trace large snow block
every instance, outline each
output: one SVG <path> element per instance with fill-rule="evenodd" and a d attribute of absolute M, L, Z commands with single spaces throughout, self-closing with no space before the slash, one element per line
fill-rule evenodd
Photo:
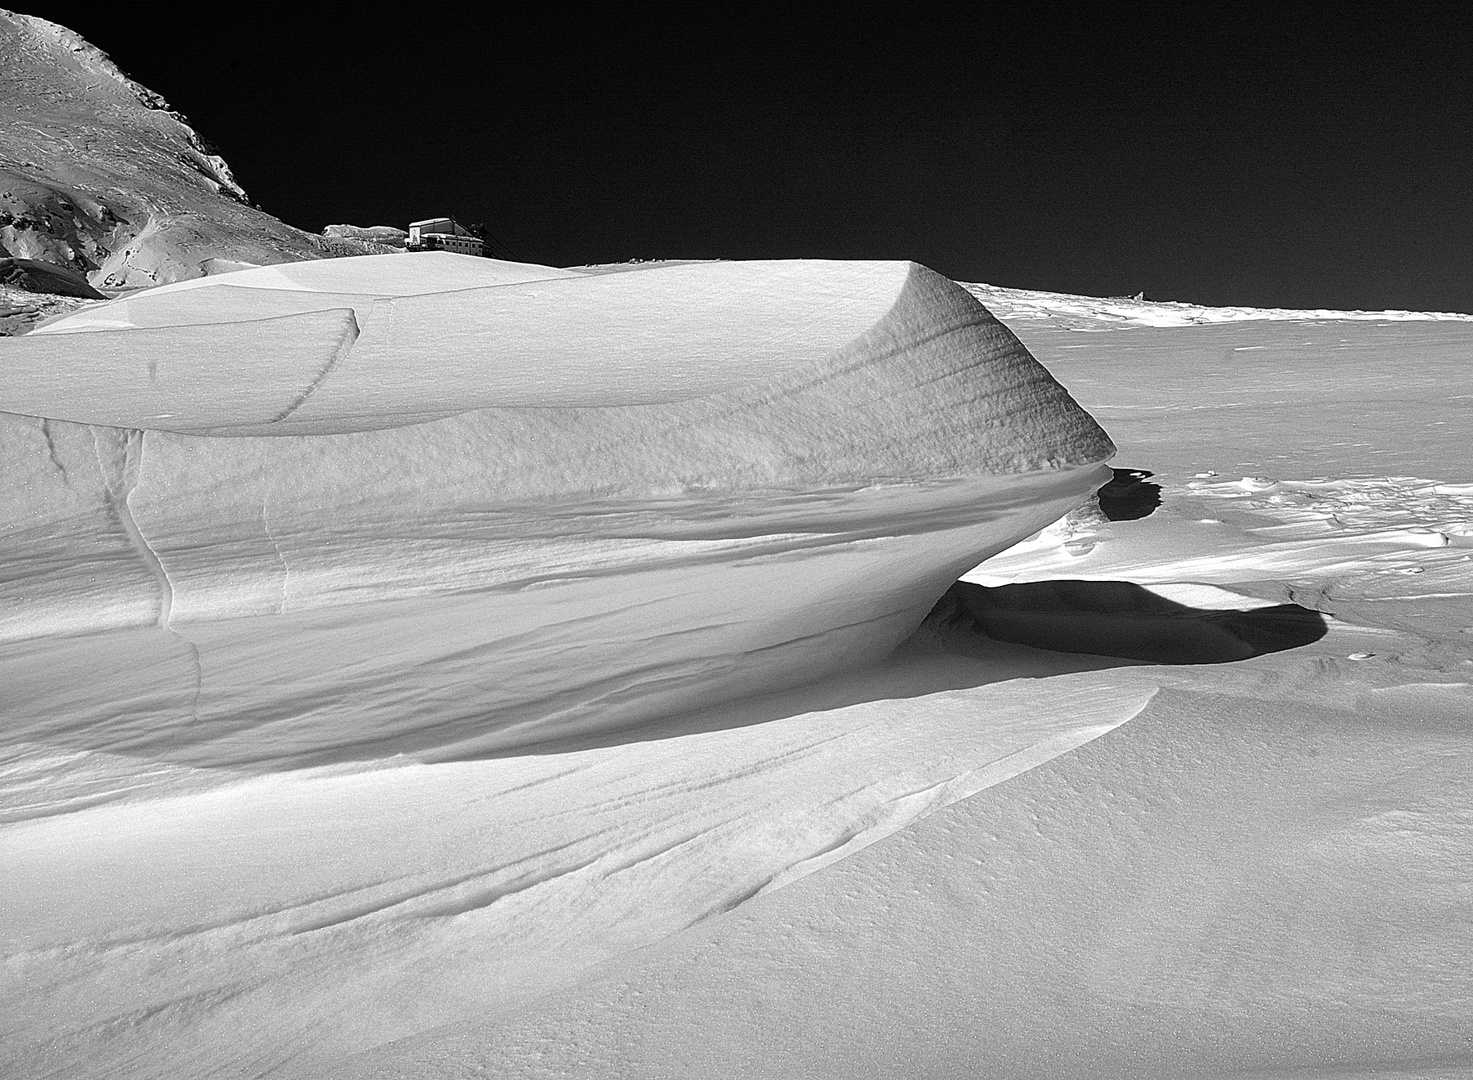
<path fill-rule="evenodd" d="M 198 657 L 186 716 L 120 742 L 198 763 L 317 761 L 400 750 L 445 757 L 629 724 L 652 714 L 810 679 L 881 656 L 905 638 L 957 576 L 1063 514 L 1109 477 L 1110 440 L 1009 332 L 959 286 L 913 263 L 681 263 L 585 274 L 438 254 L 370 257 L 254 270 L 157 289 L 82 312 L 1 345 L 0 440 L 20 466 L 0 481 L 16 513 L 0 531 L 0 637 L 32 657 L 44 636 L 151 626 Z M 144 664 L 129 695 L 140 700 L 163 692 Z M 33 687 L 17 708 L 45 711 L 47 695 Z"/>

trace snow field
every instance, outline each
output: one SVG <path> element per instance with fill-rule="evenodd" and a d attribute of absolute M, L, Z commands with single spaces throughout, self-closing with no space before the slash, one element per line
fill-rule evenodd
<path fill-rule="evenodd" d="M 1095 297 L 967 283 L 963 286 L 999 317 L 1007 321 L 1038 319 L 1080 330 L 1122 329 L 1135 326 L 1174 327 L 1238 322 L 1327 320 L 1336 322 L 1355 321 L 1398 322 L 1473 321 L 1473 314 L 1395 310 L 1373 311 L 1343 311 L 1327 309 L 1284 309 L 1232 306 L 1211 306 L 1169 301 L 1140 300 L 1130 297 Z"/>
<path fill-rule="evenodd" d="M 1190 1076 L 1448 1078 L 1467 1075 L 1473 1042 L 1467 1003 L 1471 932 L 1465 888 L 1472 865 L 1467 684 L 1377 688 L 1355 664 L 1331 673 L 1311 663 L 1274 661 L 1249 674 L 1204 682 L 1188 667 L 1125 726 L 933 815 L 814 876 L 688 930 L 514 1014 L 465 1020 L 318 1071 L 329 1078 L 595 1075 L 612 1078 L 697 1076 L 1151 1078 Z"/>
<path fill-rule="evenodd" d="M 1133 521 L 1079 511 L 965 576 L 984 586 L 981 616 L 1006 611 L 1008 595 L 1059 604 L 1061 632 L 1046 651 L 973 633 L 953 615 L 912 642 L 1020 676 L 1030 661 L 1069 665 L 1076 686 L 1107 678 L 1157 690 L 1131 722 L 936 813 L 828 868 L 604 967 L 518 1012 L 471 1017 L 347 1059 L 325 1076 L 778 1076 L 1262 1077 L 1461 1076 L 1473 1068 L 1467 881 L 1473 869 L 1466 776 L 1473 719 L 1473 588 L 1460 542 L 1473 455 L 1438 426 L 1455 414 L 1467 344 L 1443 324 L 1324 326 L 1319 348 L 1299 324 L 1130 330 L 1079 340 L 1021 320 L 1013 328 L 1090 409 L 1108 417 L 1125 466 L 1155 474 L 1161 506 Z M 1318 635 L 1241 661 L 1208 649 L 1209 665 L 1106 659 L 1145 624 L 1182 639 L 1198 625 L 1263 628 L 1288 608 Z M 1392 386 L 1349 432 L 1339 424 L 1374 386 Z M 1191 408 L 1231 394 L 1237 409 Z M 1223 358 L 1260 358 L 1234 373 Z M 1056 684 L 1034 667 L 1033 691 Z"/>
<path fill-rule="evenodd" d="M 18 821 L 4 833 L 7 952 L 29 993 L 6 1001 L 16 1060 L 42 1060 L 80 1075 L 204 1074 L 227 1063 L 327 1063 L 351 1051 L 452 1018 L 518 1007 L 604 960 L 625 954 L 825 866 L 937 809 L 1087 740 L 1136 713 L 1153 691 L 1130 681 L 1059 680 L 1041 700 L 1030 679 L 1011 681 L 946 655 L 918 654 L 860 676 L 681 716 L 624 743 L 606 740 L 549 753 L 346 772 L 324 769 L 236 777 L 231 785 L 190 791 L 188 777 L 175 777 L 176 792 Z M 64 763 L 71 776 L 113 765 L 112 755 L 93 753 Z"/>
<path fill-rule="evenodd" d="M 844 453 L 786 459 L 801 484 L 748 487 L 728 461 L 717 485 L 627 471 L 594 492 L 538 502 L 561 478 L 550 459 L 517 457 L 500 477 L 555 478 L 493 509 L 448 498 L 433 512 L 447 527 L 414 533 L 393 510 L 420 481 L 388 452 L 350 456 L 368 501 L 333 501 L 348 468 L 286 450 L 325 441 L 401 448 L 453 492 L 477 482 L 453 462 L 487 443 L 474 415 L 345 436 L 212 438 L 148 431 L 140 444 L 59 420 L 20 422 L 30 464 L 72 480 L 40 484 L 59 548 L 25 542 L 31 582 L 61 581 L 92 560 L 78 615 L 123 604 L 109 632 L 24 637 L 0 649 L 9 688 L 0 851 L 7 961 L 0 1060 L 23 1076 L 913 1076 L 1456 1075 L 1473 1065 L 1465 884 L 1473 867 L 1466 788 L 1473 616 L 1463 528 L 1473 461 L 1453 427 L 1468 332 L 1457 323 L 1257 322 L 1077 335 L 1024 319 L 1013 328 L 1121 442 L 1120 465 L 1153 473 L 1161 505 L 1129 521 L 1068 509 L 1067 491 L 1110 478 L 1089 464 L 1031 472 L 824 474 Z M 817 675 L 832 657 L 876 657 L 944 591 L 943 605 L 891 656 L 790 690 L 772 686 L 770 649 L 722 704 L 702 697 L 743 634 L 781 624 L 794 677 Z M 526 745 L 479 741 L 474 717 L 454 719 L 457 697 L 507 692 L 474 674 L 491 654 L 521 669 Z M 922 464 L 966 422 L 964 409 L 905 450 Z M 119 517 L 122 506 L 166 573 L 170 607 Z M 603 684 L 617 643 L 655 666 Z M 189 462 L 199 446 L 230 468 L 191 488 Z M 975 553 L 1038 533 L 946 587 Z M 668 716 L 632 723 L 652 689 Z M 593 693 L 592 725 L 568 722 Z M 383 671 L 393 641 L 411 662 Z M 541 419 L 497 414 L 524 433 Z M 600 722 L 630 702 L 625 727 Z"/>

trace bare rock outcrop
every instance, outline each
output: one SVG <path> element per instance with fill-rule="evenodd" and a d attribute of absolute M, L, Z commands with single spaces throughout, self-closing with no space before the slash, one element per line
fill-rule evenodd
<path fill-rule="evenodd" d="M 0 256 L 37 260 L 72 268 L 101 290 L 144 287 L 205 276 L 210 261 L 256 265 L 372 252 L 380 249 L 355 238 L 319 236 L 291 227 L 252 205 L 221 156 L 160 96 L 128 78 L 104 53 L 68 29 L 36 17 L 0 10 L 0 103 L 8 121 L 0 127 Z"/>

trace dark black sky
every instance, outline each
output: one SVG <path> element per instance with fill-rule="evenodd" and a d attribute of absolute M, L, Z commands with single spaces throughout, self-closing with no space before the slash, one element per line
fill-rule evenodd
<path fill-rule="evenodd" d="M 71 26 L 181 111 L 221 150 L 254 202 L 289 222 L 314 231 L 329 223 L 396 224 L 442 212 L 483 223 L 518 258 L 559 265 L 658 257 L 913 258 L 957 279 L 1103 295 L 1131 293 L 1217 304 L 1473 310 L 1473 46 L 1447 8 L 1337 5 L 1326 21 L 1238 9 L 1183 16 L 1190 6 L 1010 5 L 879 20 L 862 4 L 819 22 L 790 8 L 748 6 L 738 16 L 691 4 L 683 16 L 584 16 L 579 7 L 492 5 L 470 18 L 461 6 L 405 5 L 399 18 L 365 16 L 349 6 L 301 4 L 296 9 L 257 5 L 32 5 L 21 9 Z"/>

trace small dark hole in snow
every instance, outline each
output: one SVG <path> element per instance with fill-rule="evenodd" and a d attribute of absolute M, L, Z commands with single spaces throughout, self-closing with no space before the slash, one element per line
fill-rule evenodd
<path fill-rule="evenodd" d="M 1161 485 L 1147 481 L 1154 474 L 1146 470 L 1114 468 L 1112 479 L 1098 490 L 1098 500 L 1101 511 L 1108 520 L 1115 521 L 1135 520 L 1150 515 L 1161 505 Z"/>

